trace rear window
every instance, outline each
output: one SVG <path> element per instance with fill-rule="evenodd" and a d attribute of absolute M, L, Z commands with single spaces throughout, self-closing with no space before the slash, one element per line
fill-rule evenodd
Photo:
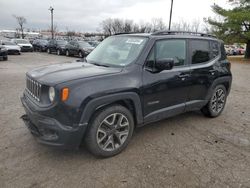
<path fill-rule="evenodd" d="M 191 52 L 192 60 L 192 64 L 198 64 L 207 62 L 211 60 L 212 59 L 210 55 L 210 46 L 209 41 L 203 40 L 191 40 L 190 43 Z"/>

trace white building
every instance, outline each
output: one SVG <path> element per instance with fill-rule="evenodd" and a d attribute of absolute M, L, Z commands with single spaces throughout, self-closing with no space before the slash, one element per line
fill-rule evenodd
<path fill-rule="evenodd" d="M 2 36 L 8 38 L 14 38 L 18 36 L 19 35 L 21 35 L 21 33 L 15 30 L 0 30 L 0 36 Z M 24 32 L 25 38 L 38 38 L 40 35 L 40 33 L 36 32 L 28 32 L 26 31 Z"/>

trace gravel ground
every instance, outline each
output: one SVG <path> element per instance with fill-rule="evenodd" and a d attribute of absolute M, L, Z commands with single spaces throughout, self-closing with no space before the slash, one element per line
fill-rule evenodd
<path fill-rule="evenodd" d="M 221 187 L 250 187 L 250 85 L 250 63 L 232 63 L 233 81 L 232 90 L 223 113 L 220 117 L 213 119 L 206 118 L 198 112 L 187 113 L 137 129 L 127 149 L 119 155 L 109 159 L 96 159 L 83 148 L 77 151 L 66 151 L 48 147 L 38 144 L 29 132 L 20 118 L 24 111 L 19 99 L 25 86 L 25 72 L 39 66 L 73 60 L 74 58 L 38 53 L 24 53 L 20 56 L 9 56 L 9 62 L 0 61 L 0 163 L 0 187 Z"/>

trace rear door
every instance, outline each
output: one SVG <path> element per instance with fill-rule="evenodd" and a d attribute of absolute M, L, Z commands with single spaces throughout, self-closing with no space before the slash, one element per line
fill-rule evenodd
<path fill-rule="evenodd" d="M 214 81 L 218 76 L 220 67 L 218 63 L 220 56 L 219 46 L 219 42 L 211 40 L 193 39 L 189 39 L 189 53 L 190 55 L 189 60 L 190 64 L 191 74 L 192 85 L 188 95 L 188 100 L 186 106 L 186 110 L 192 110 L 199 109 L 206 104 L 209 90 L 211 86 Z"/>

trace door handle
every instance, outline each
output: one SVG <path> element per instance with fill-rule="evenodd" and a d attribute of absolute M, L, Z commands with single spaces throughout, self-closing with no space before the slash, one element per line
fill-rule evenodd
<path fill-rule="evenodd" d="M 215 74 L 216 70 L 209 70 L 209 74 L 210 72 L 213 76 Z"/>
<path fill-rule="evenodd" d="M 178 76 L 182 81 L 186 80 L 187 77 L 190 77 L 190 74 L 184 74 L 186 73 L 182 74 L 178 75 Z"/>
<path fill-rule="evenodd" d="M 190 74 L 181 74 L 177 76 L 180 78 L 185 78 L 190 76 Z"/>

